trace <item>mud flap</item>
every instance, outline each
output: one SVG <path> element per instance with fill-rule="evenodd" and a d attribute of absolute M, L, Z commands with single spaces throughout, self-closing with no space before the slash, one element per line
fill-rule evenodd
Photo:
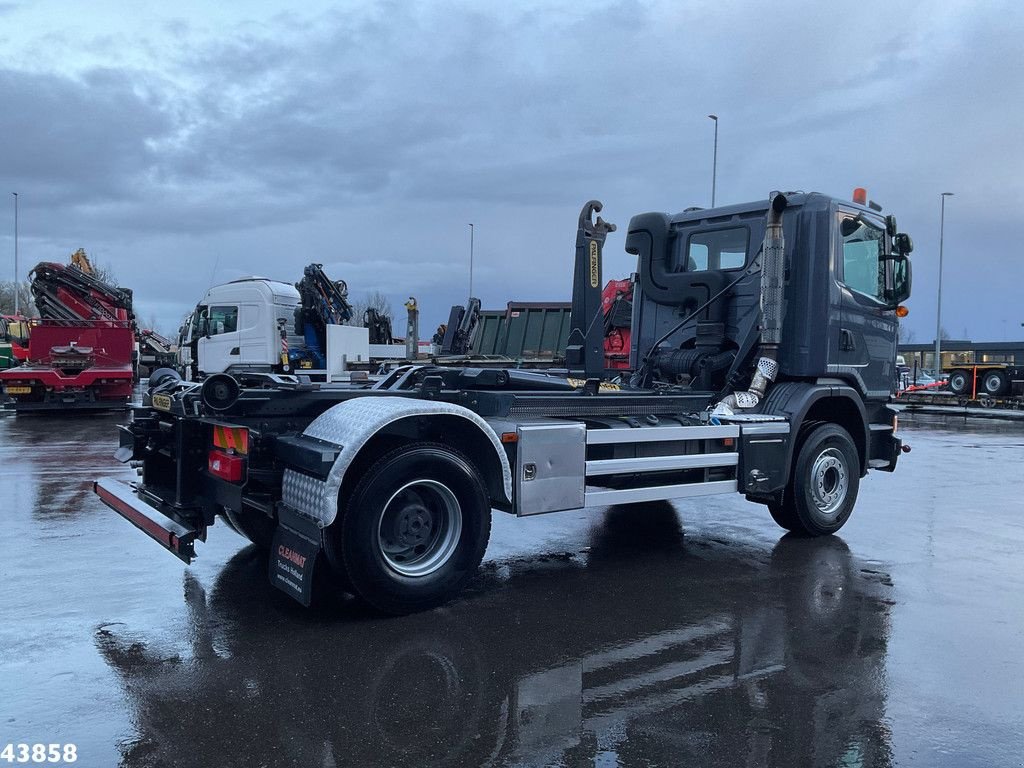
<path fill-rule="evenodd" d="M 277 527 L 272 543 L 268 573 L 272 585 L 283 591 L 306 607 L 311 605 L 313 594 L 314 570 L 321 547 L 318 528 L 314 537 L 313 531 L 304 530 L 300 532 L 281 522 Z"/>

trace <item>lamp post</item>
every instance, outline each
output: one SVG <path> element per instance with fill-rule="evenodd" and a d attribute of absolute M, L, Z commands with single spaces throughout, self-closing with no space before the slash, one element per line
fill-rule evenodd
<path fill-rule="evenodd" d="M 472 298 L 473 294 L 473 268 L 474 246 L 474 234 L 475 230 L 473 222 L 468 224 L 470 231 L 470 250 L 469 273 L 469 297 Z"/>
<path fill-rule="evenodd" d="M 717 162 L 718 119 L 718 116 L 714 114 L 709 114 L 708 117 L 714 121 L 714 138 L 713 161 L 712 186 L 711 207 L 715 208 L 716 188 Z"/>
<path fill-rule="evenodd" d="M 20 315 L 19 296 L 19 288 L 18 241 L 18 208 L 19 196 L 17 192 L 12 192 L 14 199 L 14 269 L 15 275 L 14 286 L 14 316 Z"/>
<path fill-rule="evenodd" d="M 940 224 L 940 242 L 938 288 L 937 297 L 937 311 L 935 341 L 935 352 L 934 375 L 937 381 L 941 372 L 941 311 L 942 289 L 943 253 L 944 239 L 944 210 L 946 197 L 953 196 L 953 192 L 943 192 L 940 196 L 941 203 Z"/>

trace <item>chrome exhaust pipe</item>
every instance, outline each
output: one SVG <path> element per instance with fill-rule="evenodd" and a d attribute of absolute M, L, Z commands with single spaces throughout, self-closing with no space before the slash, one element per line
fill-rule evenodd
<path fill-rule="evenodd" d="M 759 356 L 749 389 L 732 393 L 721 400 L 712 411 L 713 415 L 732 415 L 736 409 L 748 410 L 757 406 L 778 373 L 777 359 L 785 308 L 784 288 L 785 268 L 785 245 L 782 222 L 783 213 L 789 202 L 781 192 L 773 191 L 771 195 L 762 250 L 761 286 L 760 299 L 761 319 Z"/>

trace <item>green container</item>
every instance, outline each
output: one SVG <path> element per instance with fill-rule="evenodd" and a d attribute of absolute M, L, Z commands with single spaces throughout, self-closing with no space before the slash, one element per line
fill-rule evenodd
<path fill-rule="evenodd" d="M 18 364 L 13 355 L 11 344 L 6 342 L 0 342 L 0 369 L 8 369 Z"/>
<path fill-rule="evenodd" d="M 505 310 L 492 310 L 482 311 L 480 320 L 481 326 L 474 343 L 473 352 L 480 355 L 500 355 L 515 359 L 538 360 L 563 359 L 570 329 L 570 303 L 510 302 Z"/>

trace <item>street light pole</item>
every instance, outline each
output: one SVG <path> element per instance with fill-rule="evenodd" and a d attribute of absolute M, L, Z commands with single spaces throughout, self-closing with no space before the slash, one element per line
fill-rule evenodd
<path fill-rule="evenodd" d="M 708 117 L 714 121 L 714 138 L 713 161 L 712 185 L 711 208 L 715 208 L 716 190 L 717 160 L 718 123 L 718 116 L 714 114 L 709 114 Z"/>
<path fill-rule="evenodd" d="M 473 223 L 469 223 L 470 232 L 471 236 L 470 249 L 469 276 L 469 297 L 473 298 L 473 269 L 474 247 L 474 235 L 475 229 Z"/>
<path fill-rule="evenodd" d="M 14 316 L 20 315 L 19 296 L 19 276 L 18 253 L 18 207 L 19 197 L 17 192 L 12 192 L 14 199 L 14 269 L 15 273 L 14 288 Z"/>
<path fill-rule="evenodd" d="M 944 246 L 944 210 L 946 197 L 953 196 L 954 193 L 948 192 L 943 192 L 940 196 L 941 202 L 940 225 L 940 242 L 939 265 L 938 287 L 937 298 L 937 320 L 936 318 L 934 377 L 937 381 L 941 373 L 941 312 L 942 290 L 943 254 Z"/>

